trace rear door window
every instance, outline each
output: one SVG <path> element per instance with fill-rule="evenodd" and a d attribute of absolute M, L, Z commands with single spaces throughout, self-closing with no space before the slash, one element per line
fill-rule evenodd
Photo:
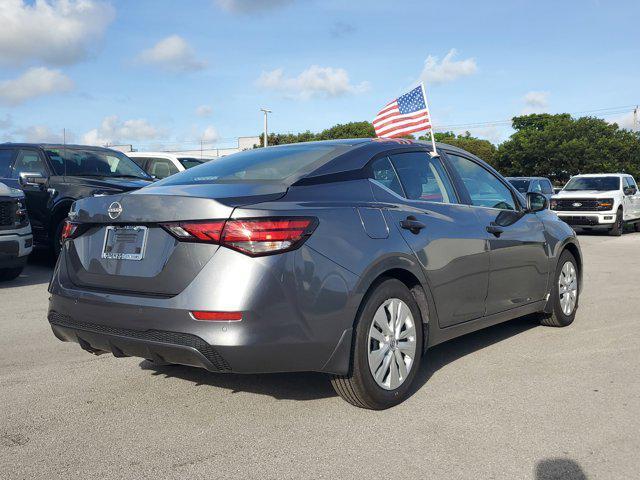
<path fill-rule="evenodd" d="M 9 177 L 13 158 L 14 157 L 15 149 L 0 149 L 0 178 L 5 178 Z"/>
<path fill-rule="evenodd" d="M 449 153 L 446 153 L 448 157 L 460 176 L 468 192 L 473 206 L 507 210 L 517 210 L 517 205 L 511 190 L 497 177 L 479 164 L 469 159 Z"/>
<path fill-rule="evenodd" d="M 412 152 L 392 155 L 390 158 L 403 186 L 406 198 L 416 200 L 445 203 L 455 203 L 456 199 L 453 187 L 439 159 L 430 157 L 426 152 Z"/>

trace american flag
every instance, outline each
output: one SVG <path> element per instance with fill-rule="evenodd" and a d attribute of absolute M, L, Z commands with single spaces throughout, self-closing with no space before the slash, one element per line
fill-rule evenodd
<path fill-rule="evenodd" d="M 386 105 L 378 114 L 373 121 L 373 125 L 377 136 L 389 138 L 398 137 L 421 131 L 427 131 L 431 130 L 431 126 L 430 115 L 428 110 L 424 91 L 422 86 L 419 86 Z"/>

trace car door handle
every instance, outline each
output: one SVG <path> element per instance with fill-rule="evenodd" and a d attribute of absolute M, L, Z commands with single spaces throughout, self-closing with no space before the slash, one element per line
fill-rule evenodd
<path fill-rule="evenodd" d="M 494 224 L 491 224 L 486 227 L 486 231 L 489 233 L 493 234 L 494 236 L 498 237 L 504 232 L 503 228 L 499 226 Z"/>
<path fill-rule="evenodd" d="M 427 228 L 425 224 L 419 221 L 413 216 L 408 216 L 406 219 L 401 221 L 400 224 L 401 228 L 411 231 L 414 234 L 418 234 L 422 229 Z"/>

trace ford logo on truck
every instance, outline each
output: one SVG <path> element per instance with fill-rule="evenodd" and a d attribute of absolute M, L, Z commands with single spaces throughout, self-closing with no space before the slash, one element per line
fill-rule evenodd
<path fill-rule="evenodd" d="M 582 205 L 582 203 L 578 202 L 576 202 L 571 205 L 574 207 L 581 207 Z"/>

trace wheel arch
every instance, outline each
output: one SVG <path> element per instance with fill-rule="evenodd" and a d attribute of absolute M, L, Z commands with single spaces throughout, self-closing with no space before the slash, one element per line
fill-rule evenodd
<path fill-rule="evenodd" d="M 568 240 L 561 248 L 558 253 L 558 260 L 563 251 L 567 250 L 573 255 L 576 260 L 578 269 L 578 276 L 579 286 L 582 290 L 583 274 L 583 260 L 581 251 L 578 245 L 572 241 Z"/>
<path fill-rule="evenodd" d="M 423 337 L 423 354 L 428 346 L 429 330 L 437 324 L 435 305 L 427 280 L 420 266 L 411 258 L 409 262 L 404 261 L 399 265 L 391 265 L 386 262 L 369 272 L 361 283 L 361 290 L 363 294 L 357 313 L 353 321 L 353 329 L 355 330 L 358 317 L 370 294 L 380 283 L 388 279 L 395 279 L 403 283 L 409 290 L 415 299 L 421 314 Z"/>

